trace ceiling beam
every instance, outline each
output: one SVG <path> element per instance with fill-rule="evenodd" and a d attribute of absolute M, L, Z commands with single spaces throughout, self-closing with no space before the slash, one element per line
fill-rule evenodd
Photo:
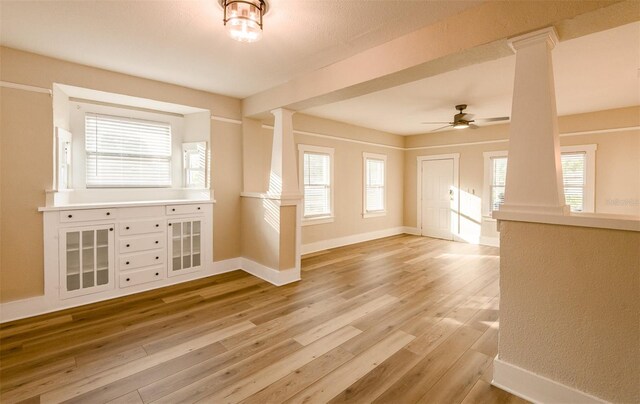
<path fill-rule="evenodd" d="M 561 41 L 578 37 L 640 20 L 640 4 L 637 0 L 577 1 L 524 1 L 489 1 L 441 21 L 362 52 L 341 61 L 301 76 L 286 83 L 253 95 L 243 100 L 243 115 L 249 117 L 263 117 L 268 115 L 268 111 L 282 107 L 297 111 L 364 95 L 470 65 L 510 55 L 507 39 L 528 32 L 550 26 L 555 26 Z"/>

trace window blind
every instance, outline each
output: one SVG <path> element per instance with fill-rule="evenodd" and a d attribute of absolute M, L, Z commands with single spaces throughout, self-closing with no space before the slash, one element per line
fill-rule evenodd
<path fill-rule="evenodd" d="M 85 118 L 86 178 L 86 187 L 171 187 L 171 125 L 167 123 L 150 121 L 91 113 L 86 113 Z"/>
<path fill-rule="evenodd" d="M 561 160 L 563 176 L 563 183 L 566 203 L 570 206 L 572 211 L 580 212 L 584 210 L 584 194 L 586 182 L 586 177 L 585 173 L 586 167 L 586 153 L 567 153 L 561 155 Z"/>
<path fill-rule="evenodd" d="M 504 202 L 504 198 L 506 178 L 507 162 L 507 157 L 495 157 L 491 159 L 492 169 L 492 177 L 490 201 L 491 203 L 491 210 L 498 210 L 500 205 Z"/>
<path fill-rule="evenodd" d="M 330 156 L 326 154 L 304 152 L 304 217 L 331 215 L 331 209 Z"/>
<path fill-rule="evenodd" d="M 366 181 L 365 202 L 365 208 L 366 212 L 385 211 L 385 164 L 384 160 L 367 158 L 365 162 L 365 166 L 366 172 L 365 177 Z"/>
<path fill-rule="evenodd" d="M 561 163 L 563 175 L 563 184 L 566 204 L 569 205 L 572 211 L 580 212 L 584 210 L 584 195 L 586 183 L 586 153 L 582 152 L 576 153 L 561 153 Z M 492 158 L 491 208 L 493 210 L 498 210 L 500 205 L 504 202 L 504 194 L 506 177 L 507 161 L 507 157 L 500 157 L 498 158 Z"/>

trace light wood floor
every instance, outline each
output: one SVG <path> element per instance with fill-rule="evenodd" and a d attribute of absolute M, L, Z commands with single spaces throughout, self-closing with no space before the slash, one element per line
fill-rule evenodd
<path fill-rule="evenodd" d="M 130 403 L 151 402 L 172 403 L 274 403 L 285 402 L 470 403 L 521 402 L 516 397 L 490 386 L 492 362 L 497 350 L 499 257 L 497 249 L 411 236 L 397 236 L 306 256 L 303 262 L 303 281 L 279 288 L 239 271 L 133 296 L 10 323 L 1 327 L 1 399 L 3 403 L 25 402 Z"/>

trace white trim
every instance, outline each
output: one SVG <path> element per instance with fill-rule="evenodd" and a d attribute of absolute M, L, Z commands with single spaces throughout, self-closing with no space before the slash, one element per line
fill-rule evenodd
<path fill-rule="evenodd" d="M 404 151 L 419 150 L 432 149 L 456 147 L 501 143 L 508 143 L 510 139 L 499 139 L 495 140 L 492 140 L 473 142 L 458 143 L 454 144 L 449 144 L 426 146 L 422 146 L 403 148 Z M 629 126 L 631 127 L 626 127 L 585 131 L 562 133 L 558 136 L 563 137 L 579 136 L 607 133 L 625 132 L 635 130 L 640 130 L 640 126 Z"/>
<path fill-rule="evenodd" d="M 473 142 L 460 143 L 452 144 L 448 144 L 428 146 L 421 146 L 408 148 L 404 148 L 405 151 L 415 150 L 432 149 L 445 148 L 465 146 L 470 146 L 487 144 L 500 143 L 504 143 L 510 141 L 507 139 L 499 139 L 497 140 L 493 140 Z"/>
<path fill-rule="evenodd" d="M 388 212 L 387 210 L 382 210 L 384 211 L 376 211 L 364 213 L 362 215 L 363 218 L 368 218 L 381 217 L 386 216 Z"/>
<path fill-rule="evenodd" d="M 242 120 L 235 119 L 218 116 L 211 115 L 211 120 L 216 121 L 228 123 L 237 124 L 242 125 Z"/>
<path fill-rule="evenodd" d="M 634 126 L 617 128 L 601 129 L 586 131 L 581 131 L 561 133 L 559 136 L 562 137 L 579 136 L 584 135 L 588 135 L 604 133 L 608 133 L 623 132 L 640 129 L 640 125 L 638 126 Z"/>
<path fill-rule="evenodd" d="M 537 403 L 608 403 L 606 401 L 584 392 L 578 390 L 509 363 L 501 360 L 497 356 L 494 360 L 493 380 L 490 384 L 531 402 Z"/>
<path fill-rule="evenodd" d="M 482 245 L 496 247 L 500 247 L 500 241 L 499 237 L 493 237 L 481 236 L 479 240 L 479 244 Z"/>
<path fill-rule="evenodd" d="M 117 295 L 110 295 L 105 297 L 105 293 L 101 293 L 94 295 L 87 295 L 77 298 L 69 300 L 61 300 L 49 301 L 45 295 L 19 300 L 2 303 L 0 305 L 0 323 L 6 322 L 48 313 L 122 297 L 177 284 L 237 270 L 242 270 L 242 261 L 240 257 L 220 261 L 212 262 L 203 270 L 177 277 L 163 279 L 162 281 L 141 284 L 137 286 L 119 290 Z"/>
<path fill-rule="evenodd" d="M 363 218 L 368 218 L 384 216 L 387 214 L 387 154 L 378 154 L 366 152 L 363 152 L 363 169 L 362 176 L 363 180 L 362 187 L 362 193 L 363 197 L 362 202 L 362 214 Z M 367 185 L 367 160 L 377 160 L 383 162 L 384 176 L 383 190 L 384 192 L 383 209 L 379 211 L 366 211 L 367 201 L 366 193 Z"/>
<path fill-rule="evenodd" d="M 303 226 L 316 225 L 323 224 L 332 223 L 336 220 L 334 216 L 326 216 L 310 217 L 304 218 L 304 215 L 301 219 L 301 225 Z"/>
<path fill-rule="evenodd" d="M 420 229 L 419 229 L 415 227 L 404 226 L 403 229 L 403 233 L 406 234 L 420 236 Z"/>
<path fill-rule="evenodd" d="M 297 130 L 294 129 L 293 132 L 295 134 L 316 137 L 329 139 L 348 142 L 367 145 L 371 146 L 387 148 L 398 150 L 406 150 L 404 147 L 394 146 L 379 143 L 363 141 L 352 139 L 336 136 L 305 131 Z M 262 126 L 263 129 L 273 129 L 273 126 L 264 124 Z"/>
<path fill-rule="evenodd" d="M 553 224 L 569 226 L 585 227 L 622 230 L 640 232 L 640 216 L 633 216 L 610 214 L 579 213 L 575 212 L 563 215 L 540 213 L 497 211 L 493 211 L 493 218 L 498 220 L 526 222 L 548 224 Z"/>
<path fill-rule="evenodd" d="M 343 237 L 319 241 L 302 245 L 302 254 L 306 254 L 344 246 L 367 241 L 406 233 L 405 229 L 409 229 L 411 228 L 399 227 L 394 227 L 387 229 L 364 233 L 361 233 Z"/>
<path fill-rule="evenodd" d="M 15 89 L 32 92 L 41 93 L 52 95 L 52 90 L 50 89 L 22 84 L 3 81 L 0 81 L 0 87 L 10 88 Z"/>
<path fill-rule="evenodd" d="M 335 173 L 334 154 L 335 150 L 334 148 L 310 145 L 302 144 L 298 144 L 298 168 L 299 190 L 301 191 L 303 199 L 302 208 L 302 226 L 309 225 L 327 223 L 333 222 L 334 215 L 335 215 L 334 207 L 335 181 L 334 183 Z M 329 188 L 330 196 L 330 209 L 329 214 L 319 217 L 304 217 L 304 156 L 305 152 L 324 154 L 329 155 L 330 167 L 330 184 Z"/>
<path fill-rule="evenodd" d="M 279 201 L 279 206 L 288 206 L 297 205 L 302 199 L 302 195 L 289 195 L 275 194 L 255 192 L 241 192 L 240 196 L 248 198 L 267 199 L 275 201 Z"/>
<path fill-rule="evenodd" d="M 264 280 L 276 286 L 280 286 L 299 281 L 301 278 L 300 273 L 300 269 L 296 267 L 284 270 L 277 270 L 266 266 L 246 258 L 241 258 L 242 264 L 242 269 L 246 272 Z"/>
<path fill-rule="evenodd" d="M 454 188 L 459 191 L 459 165 L 460 153 L 453 153 L 451 154 L 432 155 L 424 156 L 417 156 L 417 182 L 416 186 L 417 194 L 416 196 L 417 200 L 417 227 L 422 235 L 423 226 L 422 225 L 422 164 L 424 161 L 452 159 L 454 167 Z M 459 193 L 460 192 L 455 192 L 456 204 L 456 212 L 458 213 L 457 222 L 455 225 L 455 231 L 452 232 L 452 237 L 460 232 L 459 224 L 460 202 Z"/>

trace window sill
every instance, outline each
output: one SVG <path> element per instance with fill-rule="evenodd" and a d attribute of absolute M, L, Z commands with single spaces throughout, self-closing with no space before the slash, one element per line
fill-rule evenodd
<path fill-rule="evenodd" d="M 386 216 L 387 215 L 387 211 L 379 211 L 375 212 L 366 212 L 362 214 L 363 218 L 369 218 Z"/>
<path fill-rule="evenodd" d="M 330 223 L 334 222 L 334 216 L 319 216 L 321 217 L 303 218 L 301 224 L 302 226 L 306 226 L 324 224 Z"/>

